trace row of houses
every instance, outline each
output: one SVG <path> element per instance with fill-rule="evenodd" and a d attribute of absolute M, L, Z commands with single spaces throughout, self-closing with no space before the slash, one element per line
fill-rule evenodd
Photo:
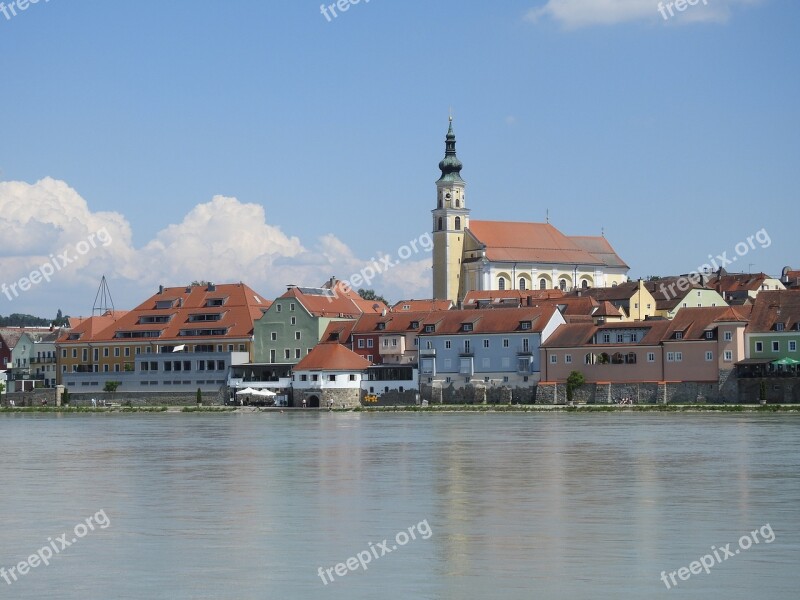
<path fill-rule="evenodd" d="M 698 282 L 677 278 L 623 283 L 614 287 L 578 289 L 570 293 L 555 289 L 470 292 L 459 306 L 440 300 L 402 301 L 392 307 L 373 300 L 365 300 L 333 278 L 318 288 L 292 287 L 272 302 L 242 283 L 161 288 L 131 311 L 110 311 L 73 322 L 68 330 L 2 330 L 0 334 L 11 390 L 61 384 L 72 393 L 96 393 L 112 380 L 120 391 L 139 393 L 235 390 L 245 387 L 269 389 L 296 406 L 358 405 L 366 398 L 392 404 L 444 399 L 533 402 L 547 385 L 563 383 L 572 371 L 581 372 L 588 383 L 699 382 L 716 386 L 717 394 L 730 394 L 732 382 L 741 377 L 794 374 L 794 368 L 772 365 L 777 359 L 798 359 L 797 344 L 800 339 L 800 290 L 786 290 L 782 281 L 763 275 L 731 275 L 721 272 Z"/>

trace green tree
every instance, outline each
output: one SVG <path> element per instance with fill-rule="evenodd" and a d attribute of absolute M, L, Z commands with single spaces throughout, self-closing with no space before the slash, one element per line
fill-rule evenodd
<path fill-rule="evenodd" d="M 387 305 L 389 304 L 387 300 L 383 297 L 379 295 L 372 289 L 359 289 L 357 293 L 358 293 L 361 298 L 365 300 L 371 300 L 383 303 Z"/>
<path fill-rule="evenodd" d="M 569 375 L 567 379 L 566 384 L 567 400 L 572 403 L 574 391 L 583 386 L 585 382 L 585 378 L 583 374 L 577 371 L 573 370 Z"/>
<path fill-rule="evenodd" d="M 198 406 L 201 405 L 202 401 L 202 395 L 201 390 L 198 386 L 196 394 L 196 403 Z"/>

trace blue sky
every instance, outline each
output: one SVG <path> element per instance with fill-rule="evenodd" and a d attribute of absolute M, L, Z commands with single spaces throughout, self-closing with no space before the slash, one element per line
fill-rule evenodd
<path fill-rule="evenodd" d="M 786 0 L 706 0 L 665 20 L 651 0 L 508 0 L 501 2 L 363 0 L 329 22 L 313 0 L 120 2 L 41 0 L 8 19 L 0 12 L 0 229 L 0 279 L 10 285 L 105 227 L 113 243 L 93 246 L 47 280 L 0 299 L 0 315 L 15 312 L 88 314 L 101 276 L 106 273 L 117 308 L 130 308 L 154 292 L 159 283 L 181 286 L 194 279 L 244 281 L 270 298 L 290 283 L 317 285 L 330 275 L 348 278 L 381 252 L 391 254 L 428 231 L 450 106 L 473 219 L 543 221 L 548 209 L 552 223 L 567 234 L 605 234 L 631 268 L 631 277 L 690 271 L 764 228 L 772 244 L 751 250 L 730 270 L 763 270 L 776 274 L 787 264 L 800 268 L 797 239 L 800 140 L 800 4 Z M 430 296 L 430 254 L 419 252 L 370 284 L 392 299 Z"/>

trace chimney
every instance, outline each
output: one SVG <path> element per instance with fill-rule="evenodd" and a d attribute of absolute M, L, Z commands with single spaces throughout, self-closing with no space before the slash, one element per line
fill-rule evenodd
<path fill-rule="evenodd" d="M 159 289 L 158 294 L 163 294 L 164 288 L 164 286 L 163 285 L 159 285 Z"/>
<path fill-rule="evenodd" d="M 207 291 L 210 292 L 215 292 L 216 290 L 216 285 L 210 282 L 208 284 Z"/>

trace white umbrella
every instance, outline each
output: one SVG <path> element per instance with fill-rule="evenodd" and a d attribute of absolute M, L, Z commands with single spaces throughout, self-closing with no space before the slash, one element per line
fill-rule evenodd
<path fill-rule="evenodd" d="M 256 391 L 256 390 L 248 387 L 248 388 L 243 389 L 236 392 L 236 395 L 242 394 L 247 395 L 251 395 L 257 392 Z"/>
<path fill-rule="evenodd" d="M 276 393 L 266 389 L 261 389 L 263 390 L 254 390 L 253 394 L 255 395 L 267 397 L 272 397 L 277 395 Z"/>

